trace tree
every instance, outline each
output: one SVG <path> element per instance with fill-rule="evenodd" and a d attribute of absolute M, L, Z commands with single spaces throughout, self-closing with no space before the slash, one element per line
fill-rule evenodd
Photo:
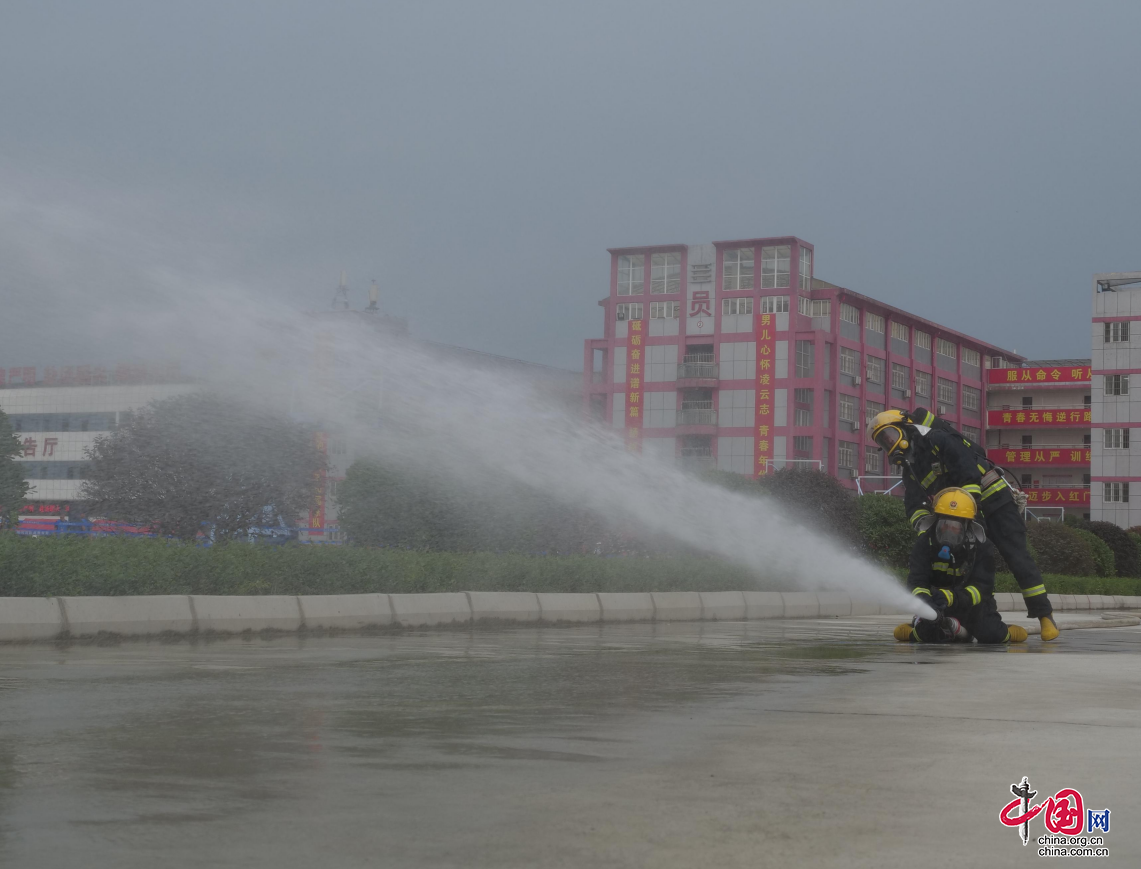
<path fill-rule="evenodd" d="M 10 420 L 4 412 L 0 410 L 0 528 L 17 525 L 20 508 L 26 503 L 26 495 L 30 487 L 24 478 L 23 468 L 15 459 L 24 451 L 12 428 Z"/>
<path fill-rule="evenodd" d="M 598 516 L 584 509 L 569 506 L 548 494 L 490 474 L 461 479 L 371 459 L 358 459 L 349 467 L 338 494 L 340 524 L 353 544 L 407 548 L 420 550 L 516 552 L 558 554 L 618 551 L 630 543 Z M 639 551 L 664 551 L 666 542 L 634 534 Z"/>
<path fill-rule="evenodd" d="M 92 462 L 80 497 L 87 501 L 88 512 L 149 527 L 158 533 L 192 541 L 205 524 L 211 526 L 216 540 L 230 540 L 244 535 L 250 528 L 284 521 L 291 525 L 317 501 L 319 474 L 325 463 L 311 431 L 287 419 L 226 398 L 203 392 L 153 402 L 121 425 L 111 435 L 98 438 L 86 454 Z"/>

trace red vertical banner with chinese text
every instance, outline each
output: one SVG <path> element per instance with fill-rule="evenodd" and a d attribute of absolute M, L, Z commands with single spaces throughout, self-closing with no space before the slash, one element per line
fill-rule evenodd
<path fill-rule="evenodd" d="M 754 476 L 767 474 L 769 461 L 773 455 L 773 430 L 774 410 L 773 393 L 775 346 L 775 329 L 774 314 L 756 314 L 756 382 L 754 448 L 755 453 Z"/>
<path fill-rule="evenodd" d="M 644 365 L 644 344 L 643 319 L 628 320 L 628 368 L 626 404 L 626 420 L 625 433 L 627 449 L 632 452 L 640 453 L 643 423 L 643 392 L 642 388 Z"/>
<path fill-rule="evenodd" d="M 314 506 L 309 513 L 308 527 L 311 531 L 316 529 L 323 531 L 325 527 L 326 503 L 327 469 L 324 463 L 316 475 L 316 498 Z M 328 448 L 328 435 L 319 432 L 314 435 L 314 443 L 321 456 L 327 456 Z"/>

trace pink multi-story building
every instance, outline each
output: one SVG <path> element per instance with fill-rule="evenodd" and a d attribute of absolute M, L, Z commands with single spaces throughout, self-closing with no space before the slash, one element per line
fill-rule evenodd
<path fill-rule="evenodd" d="M 666 458 L 755 476 L 794 462 L 821 468 L 854 486 L 857 478 L 890 475 L 879 450 L 865 437 L 866 422 L 883 408 L 927 406 L 981 443 L 985 443 L 985 368 L 1021 364 L 1020 356 L 813 276 L 814 246 L 794 236 L 684 245 L 668 245 L 611 249 L 610 292 L 600 303 L 604 311 L 604 337 L 585 341 L 584 399 L 588 413 L 623 430 L 631 448 Z"/>

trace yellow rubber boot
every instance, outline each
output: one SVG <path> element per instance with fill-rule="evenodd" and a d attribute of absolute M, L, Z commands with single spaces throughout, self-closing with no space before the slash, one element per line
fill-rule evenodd
<path fill-rule="evenodd" d="M 1007 641 L 1011 643 L 1021 643 L 1026 641 L 1028 635 L 1026 630 L 1022 627 L 1017 625 L 1009 625 L 1008 630 Z"/>
<path fill-rule="evenodd" d="M 911 640 L 912 625 L 909 623 L 899 624 L 894 630 L 893 633 L 894 638 L 900 642 L 907 642 Z"/>
<path fill-rule="evenodd" d="M 1059 635 L 1060 631 L 1052 616 L 1044 616 L 1039 618 L 1041 626 L 1041 639 L 1044 641 L 1054 641 Z"/>

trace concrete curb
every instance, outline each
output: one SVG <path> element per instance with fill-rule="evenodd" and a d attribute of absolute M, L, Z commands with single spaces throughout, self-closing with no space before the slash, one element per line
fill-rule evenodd
<path fill-rule="evenodd" d="M 0 642 L 28 642 L 90 637 L 102 634 L 141 636 L 164 634 L 239 633 L 244 631 L 361 630 L 373 628 L 452 626 L 466 627 L 480 623 L 515 623 L 526 624 L 696 621 L 813 618 L 843 618 L 852 616 L 906 614 L 841 592 L 733 592 L 580 593 L 480 592 L 287 596 L 146 596 L 30 598 L 0 598 Z M 1141 596 L 1053 595 L 1055 610 L 1084 612 L 1141 609 Z M 997 608 L 1003 612 L 1025 612 L 1020 594 L 996 593 Z"/>

